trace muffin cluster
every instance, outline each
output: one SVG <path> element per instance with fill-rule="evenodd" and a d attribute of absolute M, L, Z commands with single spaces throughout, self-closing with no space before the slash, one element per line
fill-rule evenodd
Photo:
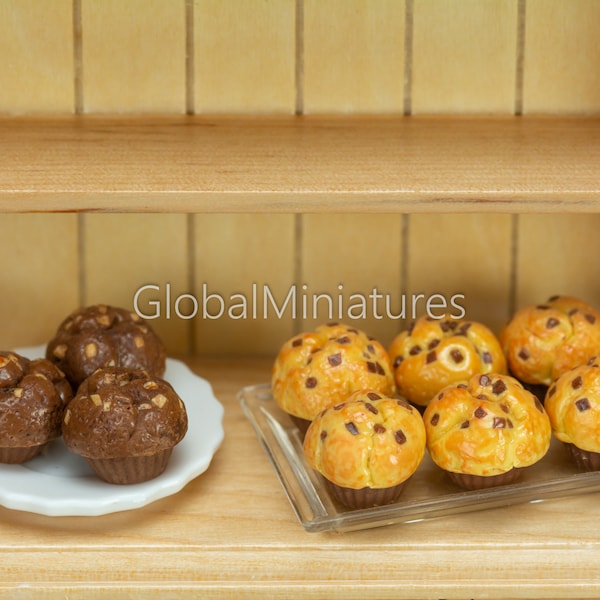
<path fill-rule="evenodd" d="M 556 295 L 543 303 L 523 308 L 515 313 L 497 337 L 484 323 L 464 320 L 421 318 L 395 336 L 387 351 L 381 344 L 358 329 L 339 323 L 323 325 L 313 331 L 292 337 L 282 346 L 272 369 L 272 392 L 277 405 L 301 427 L 305 462 L 322 477 L 335 499 L 352 510 L 395 502 L 427 456 L 456 485 L 471 491 L 517 482 L 526 470 L 544 460 L 553 437 L 565 443 L 580 470 L 600 469 L 600 313 L 580 299 Z"/>
<path fill-rule="evenodd" d="M 12 352 L 0 352 L 0 462 L 22 463 L 35 457 L 47 443 L 62 436 L 68 450 L 83 457 L 98 476 L 106 482 L 118 484 L 136 483 L 155 478 L 165 470 L 173 447 L 182 440 L 187 430 L 187 415 L 184 403 L 169 383 L 162 379 L 166 364 L 166 354 L 162 342 L 150 326 L 136 315 L 123 309 L 100 304 L 78 309 L 66 317 L 47 346 L 45 358 L 30 360 Z"/>

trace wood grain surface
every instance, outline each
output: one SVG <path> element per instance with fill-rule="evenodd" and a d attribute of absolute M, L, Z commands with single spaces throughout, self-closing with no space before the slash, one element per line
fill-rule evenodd
<path fill-rule="evenodd" d="M 0 147 L 4 161 L 0 176 L 0 211 L 273 212 L 594 212 L 599 210 L 600 118 L 458 118 L 414 117 L 336 118 L 316 117 L 214 118 L 184 117 L 128 118 L 88 116 L 57 119 L 13 118 L 0 121 Z"/>
<path fill-rule="evenodd" d="M 421 522 L 346 533 L 307 533 L 299 524 L 260 443 L 237 402 L 236 394 L 242 386 L 268 381 L 271 361 L 203 360 L 191 361 L 193 370 L 213 383 L 215 394 L 225 406 L 225 439 L 208 471 L 175 495 L 138 510 L 91 518 L 48 517 L 0 508 L 0 593 L 17 599 L 60 598 L 84 594 L 86 598 L 210 598 L 349 598 L 353 599 L 376 598 L 573 598 L 596 597 L 600 594 L 600 544 L 593 524 L 600 516 L 600 510 L 595 494 L 489 510 Z"/>

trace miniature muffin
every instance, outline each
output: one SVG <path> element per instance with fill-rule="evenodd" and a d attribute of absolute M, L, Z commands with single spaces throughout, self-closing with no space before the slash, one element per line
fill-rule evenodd
<path fill-rule="evenodd" d="M 395 391 L 389 358 L 383 346 L 360 330 L 342 324 L 332 323 L 319 326 L 315 331 L 294 336 L 283 345 L 273 366 L 272 375 L 272 393 L 277 403 L 304 431 L 312 419 L 327 406 L 341 402 L 352 392 L 361 389 L 372 389 L 385 395 L 390 395 Z"/>
<path fill-rule="evenodd" d="M 44 359 L 32 361 L 14 352 L 4 351 L 0 353 L 0 463 L 23 463 L 35 457 L 47 443 L 59 437 L 61 432 L 61 424 L 65 402 L 71 398 L 71 390 L 62 373 L 51 363 Z"/>
<path fill-rule="evenodd" d="M 304 452 L 309 465 L 323 475 L 335 497 L 348 508 L 364 508 L 391 503 L 398 499 L 407 481 L 416 471 L 424 456 L 425 448 L 425 430 L 422 418 L 418 411 L 404 400 L 387 397 L 374 390 L 360 390 L 351 394 L 345 401 L 325 409 L 311 423 L 304 441 Z"/>
<path fill-rule="evenodd" d="M 548 386 L 565 372 L 571 369 L 584 364 L 600 352 L 600 313 L 583 301 L 571 297 L 553 296 L 543 305 L 529 306 L 517 311 L 500 335 L 501 343 L 507 358 L 510 373 L 524 383 Z"/>
<path fill-rule="evenodd" d="M 47 345 L 46 358 L 53 361 L 65 374 L 75 390 L 83 380 L 99 368 L 112 366 L 146 370 L 151 374 L 160 377 L 165 373 L 166 355 L 163 344 L 151 327 L 136 314 L 123 309 L 100 304 L 76 310 L 61 323 L 54 337 Z"/>
<path fill-rule="evenodd" d="M 600 470 L 600 358 L 593 358 L 586 365 L 574 368 L 560 376 L 549 388 L 546 397 L 545 406 L 550 419 L 555 437 L 566 444 L 578 467 L 584 471 Z"/>
<path fill-rule="evenodd" d="M 467 489 L 480 489 L 514 482 L 520 478 L 523 468 L 538 462 L 548 451 L 551 439 L 551 428 L 549 419 L 540 401 L 511 376 L 498 374 L 479 374 L 471 377 L 468 382 L 446 387 L 429 403 L 424 415 L 428 450 L 434 463 L 447 472 L 453 482 Z"/>
<path fill-rule="evenodd" d="M 436 320 L 429 317 L 421 317 L 412 324 L 410 328 L 400 333 L 391 343 L 389 353 L 394 368 L 395 380 L 399 393 L 412 403 L 421 407 L 426 406 L 439 390 L 448 385 L 463 381 L 478 373 L 506 373 L 506 361 L 497 338 L 486 326 L 478 322 L 457 320 Z"/>
<path fill-rule="evenodd" d="M 82 383 L 76 395 L 66 408 L 62 426 L 63 438 L 68 449 L 74 453 L 83 456 L 94 472 L 101 478 L 109 483 L 124 484 L 142 482 L 160 475 L 165 469 L 174 446 L 182 440 L 187 430 L 187 416 L 184 404 L 170 384 L 141 370 L 131 370 L 115 367 L 99 369 Z"/>

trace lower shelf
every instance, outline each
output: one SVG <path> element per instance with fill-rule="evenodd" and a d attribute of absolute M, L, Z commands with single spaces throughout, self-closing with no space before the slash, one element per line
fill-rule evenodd
<path fill-rule="evenodd" d="M 63 598 L 67 595 L 83 595 L 87 598 L 260 598 L 271 597 L 364 599 L 366 594 L 379 598 L 461 598 L 479 596 L 491 598 L 579 598 L 600 596 L 600 540 L 594 524 L 600 516 L 597 494 L 585 494 L 533 504 L 526 504 L 362 531 L 309 533 L 303 530 L 261 446 L 236 397 L 242 387 L 267 382 L 271 364 L 268 359 L 197 359 L 186 361 L 197 374 L 211 382 L 215 395 L 225 408 L 225 438 L 209 469 L 177 494 L 152 503 L 143 508 L 96 517 L 51 517 L 0 508 L 0 593 L 15 598 Z"/>

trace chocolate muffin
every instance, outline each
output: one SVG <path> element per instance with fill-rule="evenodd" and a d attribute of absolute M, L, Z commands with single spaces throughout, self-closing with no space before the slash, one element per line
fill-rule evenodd
<path fill-rule="evenodd" d="M 274 363 L 272 373 L 272 393 L 279 407 L 293 418 L 302 431 L 306 430 L 311 420 L 327 406 L 341 402 L 352 392 L 361 389 L 371 389 L 386 396 L 394 393 L 394 384 L 389 357 L 381 344 L 358 329 L 337 323 L 331 323 L 317 327 L 314 331 L 294 336 L 282 346 Z"/>
<path fill-rule="evenodd" d="M 586 365 L 575 368 L 561 375 L 549 388 L 546 396 L 545 403 L 555 437 L 566 444 L 573 459 L 580 469 L 586 471 L 600 470 L 600 358 L 593 358 Z"/>
<path fill-rule="evenodd" d="M 389 349 L 389 354 L 392 361 L 397 388 L 401 395 L 417 406 L 424 408 L 440 389 L 448 385 L 466 380 L 478 373 L 506 373 L 506 361 L 499 342 L 491 330 L 480 322 L 448 319 L 441 320 L 428 317 L 421 317 L 394 338 Z"/>
<path fill-rule="evenodd" d="M 544 457 L 549 448 L 551 437 L 550 421 L 540 401 L 511 376 L 496 374 L 480 374 L 474 376 L 467 382 L 446 387 L 429 403 L 423 417 L 427 436 L 427 448 L 434 463 L 447 472 L 452 481 L 463 488 L 480 489 L 511 483 L 520 479 L 524 468 L 534 464 Z"/>
<path fill-rule="evenodd" d="M 542 304 L 528 306 L 518 310 L 500 334 L 500 340 L 506 356 L 510 373 L 525 384 L 543 386 L 544 393 L 550 384 L 568 370 L 584 364 L 600 352 L 600 312 L 582 300 L 566 296 L 553 296 Z"/>
<path fill-rule="evenodd" d="M 165 470 L 173 448 L 183 439 L 187 430 L 187 413 L 183 402 L 169 383 L 144 371 L 113 367 L 96 371 L 81 384 L 77 393 L 65 410 L 62 426 L 64 442 L 70 451 L 84 457 L 91 468 L 100 478 L 110 483 L 121 484 L 137 483 L 157 477 Z"/>
<path fill-rule="evenodd" d="M 405 400 L 387 397 L 374 390 L 359 390 L 350 395 L 345 401 L 323 410 L 310 424 L 304 442 L 304 453 L 309 465 L 323 475 L 334 497 L 349 508 L 365 508 L 392 503 L 400 497 L 406 483 L 415 472 L 423 459 L 425 451 L 425 430 L 422 418 L 418 411 Z"/>
<path fill-rule="evenodd" d="M 63 371 L 75 390 L 83 380 L 100 367 L 122 367 L 130 369 L 142 369 L 153 375 L 160 377 L 164 374 L 166 363 L 166 353 L 163 343 L 147 322 L 142 320 L 138 315 L 124 309 L 101 304 L 77 309 L 61 323 L 55 335 L 47 345 L 46 358 L 52 361 Z"/>
<path fill-rule="evenodd" d="M 0 355 L 0 462 L 17 464 L 25 462 L 35 457 L 47 443 L 59 437 L 61 433 L 61 422 L 65 405 L 72 396 L 71 389 L 60 370 L 54 365 L 45 359 L 30 360 L 14 352 L 2 351 Z"/>

